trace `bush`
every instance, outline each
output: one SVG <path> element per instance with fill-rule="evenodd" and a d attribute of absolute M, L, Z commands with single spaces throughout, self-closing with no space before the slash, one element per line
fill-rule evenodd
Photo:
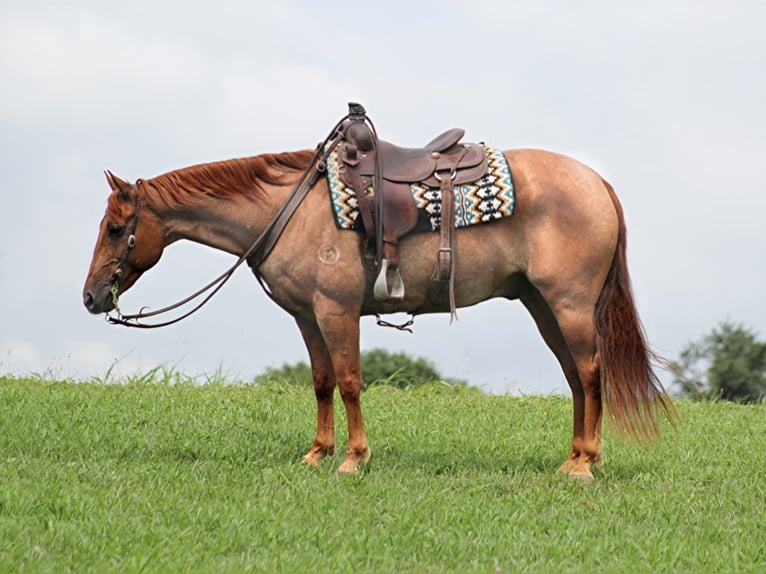
<path fill-rule="evenodd" d="M 365 388 L 374 385 L 387 385 L 403 388 L 417 387 L 435 381 L 445 381 L 453 385 L 467 386 L 467 382 L 455 379 L 445 379 L 435 368 L 432 363 L 423 358 L 414 358 L 402 352 L 392 353 L 383 349 L 377 348 L 361 353 L 362 371 Z M 312 384 L 311 368 L 306 362 L 302 361 L 294 364 L 285 364 L 278 368 L 269 368 L 262 374 L 255 378 L 256 384 L 262 384 L 269 381 L 282 381 L 291 384 Z"/>

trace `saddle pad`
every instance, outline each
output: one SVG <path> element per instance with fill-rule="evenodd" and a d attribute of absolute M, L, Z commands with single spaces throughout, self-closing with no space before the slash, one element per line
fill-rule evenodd
<path fill-rule="evenodd" d="M 454 211 L 455 227 L 463 227 L 495 220 L 512 215 L 515 205 L 515 195 L 512 174 L 503 153 L 485 144 L 489 166 L 485 175 L 473 183 L 458 185 L 454 188 L 455 207 Z M 338 153 L 336 149 L 327 159 L 327 176 L 330 195 L 337 226 L 342 229 L 358 229 L 357 221 L 359 212 L 356 195 L 353 189 L 345 185 L 338 170 L 339 164 Z M 424 213 L 430 222 L 431 230 L 440 230 L 441 218 L 441 190 L 418 183 L 412 183 L 410 188 L 418 210 Z"/>

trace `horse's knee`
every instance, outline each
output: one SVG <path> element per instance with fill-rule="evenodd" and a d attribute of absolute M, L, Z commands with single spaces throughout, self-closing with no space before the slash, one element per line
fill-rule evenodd
<path fill-rule="evenodd" d="M 360 395 L 363 384 L 361 374 L 353 373 L 338 376 L 337 383 L 341 396 L 344 401 L 350 399 L 358 399 Z"/>
<path fill-rule="evenodd" d="M 335 386 L 334 382 L 330 383 L 325 382 L 317 383 L 315 380 L 314 385 L 314 391 L 317 402 L 332 402 L 334 394 Z"/>

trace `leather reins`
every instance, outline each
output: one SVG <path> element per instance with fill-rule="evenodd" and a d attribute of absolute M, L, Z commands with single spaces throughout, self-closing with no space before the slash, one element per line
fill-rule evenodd
<path fill-rule="evenodd" d="M 146 307 L 134 314 L 123 314 L 118 305 L 119 286 L 128 257 L 137 243 L 136 232 L 140 211 L 140 200 L 139 185 L 134 185 L 136 200 L 136 212 L 126 248 L 112 277 L 110 285 L 116 316 L 106 313 L 106 319 L 109 323 L 144 329 L 163 327 L 176 323 L 198 311 L 216 294 L 231 277 L 237 268 L 247 261 L 255 273 L 256 277 L 268 295 L 272 297 L 271 291 L 257 271 L 260 265 L 267 259 L 296 210 L 326 168 L 326 161 L 344 135 L 339 129 L 350 116 L 346 115 L 334 126 L 326 138 L 317 145 L 315 152 L 306 169 L 270 223 L 238 260 L 228 269 L 209 283 L 190 295 L 175 303 L 153 311 L 146 311 Z M 190 310 L 175 318 L 157 323 L 144 323 L 144 319 L 161 315 L 182 307 L 209 291 L 208 295 Z"/>

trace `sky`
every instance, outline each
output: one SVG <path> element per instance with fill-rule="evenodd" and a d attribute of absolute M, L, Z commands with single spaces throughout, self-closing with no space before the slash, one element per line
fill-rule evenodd
<path fill-rule="evenodd" d="M 467 141 L 484 141 L 500 149 L 539 147 L 570 155 L 592 166 L 614 185 L 626 211 L 629 262 L 637 304 L 652 346 L 669 359 L 724 319 L 743 323 L 766 338 L 766 170 L 766 3 L 756 0 L 656 0 L 628 3 L 595 0 L 387 2 L 291 1 L 0 0 L 0 373 L 44 373 L 84 380 L 110 375 L 116 380 L 161 366 L 204 380 L 220 375 L 248 381 L 268 368 L 308 359 L 294 321 L 263 293 L 248 269 L 242 268 L 205 309 L 179 324 L 150 332 L 113 326 L 84 310 L 81 293 L 109 191 L 103 170 L 133 181 L 196 163 L 313 147 L 346 112 L 347 101 L 363 102 L 382 139 L 417 147 L 448 127 L 465 127 Z M 362 350 L 382 347 L 430 360 L 441 373 L 497 393 L 569 393 L 563 375 L 521 303 L 496 300 L 458 311 L 459 321 L 450 325 L 448 315 L 418 316 L 413 335 L 375 326 L 374 319 L 362 319 Z M 120 299 L 123 310 L 163 306 L 197 289 L 232 264 L 233 257 L 189 242 L 170 245 L 159 264 Z"/>

